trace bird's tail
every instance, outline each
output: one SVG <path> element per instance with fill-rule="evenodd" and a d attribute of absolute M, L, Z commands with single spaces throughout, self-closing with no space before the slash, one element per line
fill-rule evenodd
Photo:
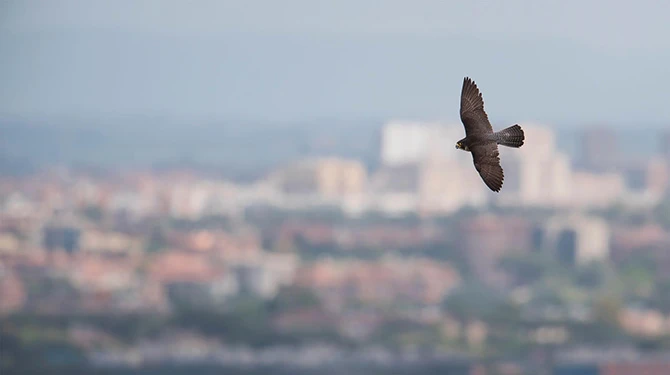
<path fill-rule="evenodd" d="M 517 124 L 514 125 L 499 131 L 495 133 L 496 139 L 497 144 L 509 147 L 517 148 L 521 147 L 524 143 L 525 137 L 523 129 Z"/>

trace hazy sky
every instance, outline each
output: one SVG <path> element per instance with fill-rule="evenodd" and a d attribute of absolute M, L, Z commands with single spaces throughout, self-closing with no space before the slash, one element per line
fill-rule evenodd
<path fill-rule="evenodd" d="M 490 118 L 501 121 L 531 120 L 548 123 L 611 122 L 634 125 L 670 123 L 668 88 L 670 84 L 670 1 L 438 1 L 358 0 L 208 1 L 133 0 L 101 1 L 19 1 L 0 2 L 0 114 L 37 116 L 64 115 L 102 116 L 144 114 L 273 120 L 297 120 L 314 118 L 395 117 L 457 119 L 458 99 L 463 76 L 472 76 L 482 89 Z"/>

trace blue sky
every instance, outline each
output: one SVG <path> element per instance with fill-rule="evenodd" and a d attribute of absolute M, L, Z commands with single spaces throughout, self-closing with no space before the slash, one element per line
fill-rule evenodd
<path fill-rule="evenodd" d="M 670 2 L 658 1 L 452 1 L 343 0 L 337 1 L 290 0 L 282 1 L 142 1 L 3 1 L 0 6 L 0 82 L 0 114 L 30 116 L 78 115 L 91 116 L 117 116 L 143 114 L 224 119 L 299 120 L 319 118 L 402 117 L 457 120 L 458 97 L 463 76 L 472 76 L 483 91 L 487 110 L 494 121 L 533 121 L 562 124 L 597 122 L 636 126 L 640 123 L 656 125 L 670 122 L 667 88 L 670 84 Z"/>

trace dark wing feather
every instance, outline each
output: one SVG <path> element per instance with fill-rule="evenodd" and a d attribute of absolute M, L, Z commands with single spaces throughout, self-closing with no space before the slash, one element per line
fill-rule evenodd
<path fill-rule="evenodd" d="M 474 134 L 481 134 L 492 133 L 493 130 L 486 113 L 484 109 L 484 104 L 482 96 L 475 82 L 468 77 L 465 77 L 463 82 L 461 98 L 460 116 L 465 128 L 466 136 L 467 137 Z"/>
<path fill-rule="evenodd" d="M 476 169 L 487 186 L 494 192 L 499 192 L 503 185 L 504 175 L 500 162 L 498 147 L 495 142 L 489 142 L 484 144 L 478 144 L 471 149 L 474 165 Z"/>

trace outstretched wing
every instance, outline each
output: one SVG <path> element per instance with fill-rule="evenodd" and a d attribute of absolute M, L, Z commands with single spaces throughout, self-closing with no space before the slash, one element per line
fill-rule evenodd
<path fill-rule="evenodd" d="M 460 116 L 465 128 L 466 138 L 474 134 L 481 134 L 492 133 L 493 130 L 486 113 L 484 110 L 484 104 L 482 96 L 475 82 L 468 77 L 465 77 L 463 83 L 461 97 Z"/>
<path fill-rule="evenodd" d="M 500 162 L 498 147 L 495 142 L 490 142 L 477 145 L 471 148 L 471 153 L 473 158 L 474 166 L 487 186 L 494 192 L 499 192 L 503 185 L 504 175 Z"/>

